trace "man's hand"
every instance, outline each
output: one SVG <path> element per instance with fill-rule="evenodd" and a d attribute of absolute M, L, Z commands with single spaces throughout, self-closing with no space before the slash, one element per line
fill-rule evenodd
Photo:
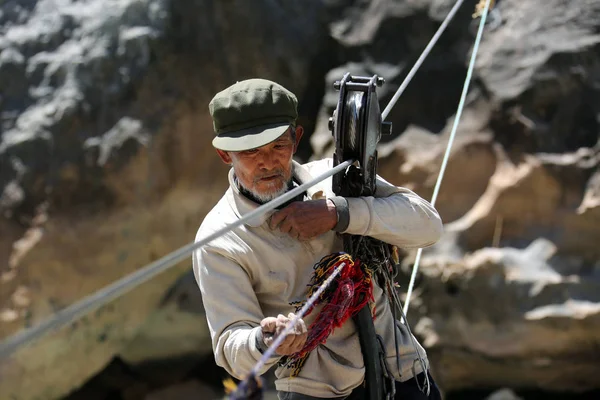
<path fill-rule="evenodd" d="M 282 209 L 274 213 L 269 220 L 269 225 L 271 229 L 279 229 L 280 231 L 300 240 L 309 240 L 333 229 L 337 223 L 337 215 L 335 206 L 331 200 L 321 199 L 317 200 L 310 200 L 299 202 L 294 202 Z"/>
<path fill-rule="evenodd" d="M 308 335 L 306 325 L 302 319 L 298 319 L 295 324 L 293 329 L 288 334 L 275 351 L 278 355 L 291 355 L 301 350 L 305 343 Z M 294 318 L 294 314 L 291 313 L 286 317 L 280 313 L 277 318 L 273 317 L 268 317 L 264 319 L 260 323 L 263 335 L 263 338 L 265 345 L 270 346 L 274 341 L 286 328 L 291 323 L 291 319 Z"/>

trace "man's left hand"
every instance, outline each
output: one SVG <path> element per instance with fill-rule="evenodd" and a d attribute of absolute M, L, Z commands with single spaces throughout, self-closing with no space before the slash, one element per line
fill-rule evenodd
<path fill-rule="evenodd" d="M 318 200 L 310 200 L 292 203 L 286 207 L 274 213 L 269 220 L 269 225 L 271 229 L 277 229 L 284 233 L 288 233 L 291 236 L 300 240 L 309 240 L 333 229 L 337 223 L 337 215 L 335 206 L 331 200 L 320 199 Z"/>

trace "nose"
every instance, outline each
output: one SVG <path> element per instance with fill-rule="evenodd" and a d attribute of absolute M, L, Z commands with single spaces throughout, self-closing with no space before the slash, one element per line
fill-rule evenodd
<path fill-rule="evenodd" d="M 273 152 L 266 150 L 260 152 L 259 162 L 259 166 L 260 168 L 268 171 L 272 170 L 276 167 L 277 163 L 276 158 L 273 153 Z"/>

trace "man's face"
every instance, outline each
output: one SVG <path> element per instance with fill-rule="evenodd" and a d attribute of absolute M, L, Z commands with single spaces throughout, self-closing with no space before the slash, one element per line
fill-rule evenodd
<path fill-rule="evenodd" d="M 240 185 L 260 201 L 267 202 L 285 193 L 292 178 L 292 160 L 302 132 L 301 128 L 297 128 L 295 141 L 289 130 L 274 141 L 258 148 L 239 152 L 224 152 L 217 150 L 223 161 L 232 164 L 236 176 Z"/>

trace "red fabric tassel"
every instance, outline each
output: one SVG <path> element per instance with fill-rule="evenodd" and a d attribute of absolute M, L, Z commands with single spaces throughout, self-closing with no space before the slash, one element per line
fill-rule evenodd
<path fill-rule="evenodd" d="M 371 271 L 358 260 L 353 261 L 347 253 L 340 253 L 326 256 L 314 267 L 315 271 L 311 282 L 308 297 L 326 280 L 341 263 L 347 263 L 330 285 L 317 300 L 314 305 L 326 303 L 308 329 L 308 338 L 302 350 L 288 358 L 289 364 L 294 370 L 291 376 L 297 376 L 308 354 L 320 344 L 324 343 L 335 328 L 342 326 L 348 319 L 352 317 L 369 302 L 373 302 L 373 284 Z M 308 310 L 307 315 L 313 311 L 314 307 Z"/>

